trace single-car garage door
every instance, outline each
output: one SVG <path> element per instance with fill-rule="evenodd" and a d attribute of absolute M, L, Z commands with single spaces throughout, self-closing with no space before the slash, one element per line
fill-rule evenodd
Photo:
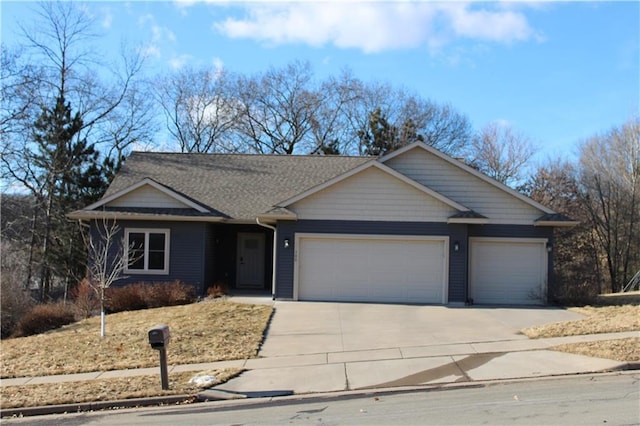
<path fill-rule="evenodd" d="M 547 279 L 547 263 L 546 240 L 542 239 L 477 238 L 470 238 L 470 261 L 469 276 L 470 296 L 475 303 L 488 304 L 543 304 Z"/>
<path fill-rule="evenodd" d="M 298 300 L 406 303 L 432 303 L 439 304 L 447 302 L 448 263 L 447 256 L 448 239 L 444 237 L 389 236 L 355 236 L 305 234 L 296 236 L 296 257 L 295 280 Z"/>

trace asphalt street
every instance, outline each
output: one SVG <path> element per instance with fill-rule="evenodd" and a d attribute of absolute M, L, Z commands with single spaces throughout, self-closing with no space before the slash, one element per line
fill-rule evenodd
<path fill-rule="evenodd" d="M 221 401 L 188 405 L 44 416 L 33 418 L 3 419 L 3 424 L 62 425 L 273 425 L 289 424 L 342 425 L 381 424 L 407 425 L 422 424 L 455 425 L 491 424 L 528 425 L 552 424 L 563 425 L 631 425 L 640 423 L 640 373 L 636 372 L 570 376 L 552 378 L 476 383 L 466 386 L 340 394 L 308 397 L 269 398 L 239 401 Z"/>

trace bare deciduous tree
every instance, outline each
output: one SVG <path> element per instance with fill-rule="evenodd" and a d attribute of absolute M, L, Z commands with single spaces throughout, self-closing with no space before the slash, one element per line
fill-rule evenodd
<path fill-rule="evenodd" d="M 237 124 L 238 108 L 230 91 L 231 77 L 226 71 L 207 68 L 196 69 L 186 68 L 175 73 L 162 77 L 158 82 L 156 91 L 158 101 L 164 113 L 167 128 L 169 132 L 177 142 L 182 152 L 197 152 L 202 153 L 235 151 L 230 133 Z"/>
<path fill-rule="evenodd" d="M 633 118 L 623 125 L 604 134 L 595 136 L 583 142 L 580 148 L 579 172 L 580 178 L 580 195 L 593 223 L 594 231 L 606 262 L 611 292 L 618 292 L 640 267 L 640 227 L 638 223 L 640 216 L 640 118 Z"/>
<path fill-rule="evenodd" d="M 105 313 L 106 290 L 116 281 L 123 278 L 123 273 L 127 265 L 127 254 L 125 250 L 127 246 L 121 231 L 115 220 L 111 221 L 105 219 L 101 221 L 96 221 L 90 232 L 87 244 L 89 260 L 88 266 L 89 284 L 98 296 L 100 301 L 101 321 L 101 337 L 106 336 L 106 311 Z"/>
<path fill-rule="evenodd" d="M 514 187 L 521 183 L 526 174 L 526 165 L 536 151 L 536 149 L 528 137 L 516 132 L 510 127 L 491 122 L 481 130 L 472 140 L 466 154 L 469 164 L 491 177 L 506 185 Z"/>
<path fill-rule="evenodd" d="M 263 74 L 252 77 L 239 77 L 237 81 L 236 94 L 241 109 L 237 130 L 249 151 L 264 154 L 292 154 L 300 151 L 300 146 L 311 134 L 314 123 L 315 114 L 319 104 L 319 97 L 312 85 L 313 74 L 309 63 L 294 62 L 281 69 L 272 68 Z"/>
<path fill-rule="evenodd" d="M 579 184 L 576 165 L 567 160 L 550 159 L 538 167 L 525 186 L 527 195 L 542 204 L 579 222 L 576 227 L 558 228 L 554 231 L 553 259 L 554 269 L 553 286 L 550 287 L 550 300 L 559 304 L 576 303 L 590 303 L 603 289 L 603 271 L 600 260 L 599 247 L 595 239 L 591 220 L 581 201 L 579 194 Z"/>

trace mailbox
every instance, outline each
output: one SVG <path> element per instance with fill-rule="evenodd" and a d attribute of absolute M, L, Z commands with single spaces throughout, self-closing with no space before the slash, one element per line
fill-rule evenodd
<path fill-rule="evenodd" d="M 153 349 L 165 349 L 168 345 L 170 338 L 170 333 L 168 325 L 158 325 L 149 329 L 148 333 L 149 343 Z"/>

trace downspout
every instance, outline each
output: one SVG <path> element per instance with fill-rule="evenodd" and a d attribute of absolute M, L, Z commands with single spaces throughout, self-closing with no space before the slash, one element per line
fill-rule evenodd
<path fill-rule="evenodd" d="M 276 227 L 267 224 L 261 223 L 259 218 L 256 216 L 256 221 L 257 225 L 273 230 L 273 243 L 272 266 L 272 300 L 275 300 L 275 296 L 276 290 L 275 292 L 276 276 L 276 252 L 277 246 L 276 231 L 277 231 Z"/>

